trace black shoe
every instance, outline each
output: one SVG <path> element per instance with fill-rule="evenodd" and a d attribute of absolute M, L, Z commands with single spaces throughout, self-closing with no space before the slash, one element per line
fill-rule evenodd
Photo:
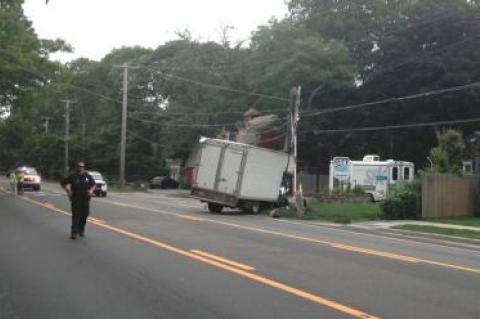
<path fill-rule="evenodd" d="M 81 237 L 84 237 L 85 236 L 84 232 L 83 232 L 79 233 L 80 238 Z"/>
<path fill-rule="evenodd" d="M 71 240 L 75 240 L 76 238 L 76 234 L 71 234 L 70 238 Z"/>

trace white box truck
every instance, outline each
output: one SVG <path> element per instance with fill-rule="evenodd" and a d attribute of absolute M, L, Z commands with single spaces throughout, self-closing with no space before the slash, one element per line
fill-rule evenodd
<path fill-rule="evenodd" d="M 208 207 L 211 212 L 220 213 L 224 207 L 238 208 L 255 213 L 259 212 L 263 207 L 274 206 L 284 201 L 284 196 L 288 187 L 288 175 L 292 173 L 295 166 L 293 160 L 287 153 L 266 149 L 251 145 L 229 141 L 202 137 L 192 154 L 191 158 L 195 164 L 193 172 L 192 196 L 208 203 Z"/>
<path fill-rule="evenodd" d="M 366 193 L 370 195 L 372 201 L 380 201 L 385 199 L 389 188 L 394 186 L 401 181 L 412 181 L 414 177 L 414 166 L 413 162 L 397 161 L 391 159 L 384 161 L 380 161 L 379 155 L 365 155 L 362 161 L 354 161 L 347 157 L 334 157 L 330 163 L 329 176 L 329 188 L 331 191 L 335 189 L 342 189 L 359 187 L 365 190 Z"/>

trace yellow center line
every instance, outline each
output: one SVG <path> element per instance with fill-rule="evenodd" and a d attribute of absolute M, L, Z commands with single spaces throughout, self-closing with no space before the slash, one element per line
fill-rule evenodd
<path fill-rule="evenodd" d="M 442 262 L 405 255 L 399 254 L 356 246 L 347 245 L 342 243 L 334 242 L 316 238 L 301 236 L 275 231 L 254 227 L 216 220 L 203 218 L 202 221 L 214 224 L 221 225 L 244 230 L 282 237 L 297 240 L 310 242 L 312 243 L 325 245 L 333 248 L 377 257 L 387 258 L 410 263 L 431 265 L 462 271 L 478 274 L 480 274 L 480 269 Z M 184 215 L 167 211 L 122 203 L 120 203 L 122 206 L 140 210 L 164 214 L 179 217 Z M 190 218 L 180 217 L 186 219 Z"/>
<path fill-rule="evenodd" d="M 103 224 L 107 222 L 105 220 L 99 219 L 92 217 L 89 216 L 87 219 L 87 221 L 89 221 L 99 223 L 103 223 Z"/>
<path fill-rule="evenodd" d="M 108 202 L 114 205 L 115 205 L 123 207 L 129 207 L 129 205 L 127 204 L 121 203 L 123 202 L 111 201 L 106 201 L 104 202 Z"/>
<path fill-rule="evenodd" d="M 201 218 L 189 215 L 177 214 L 176 217 L 193 221 L 205 221 L 205 219 L 203 218 Z"/>
<path fill-rule="evenodd" d="M 275 288 L 290 294 L 313 302 L 332 309 L 358 319 L 379 319 L 379 317 L 374 316 L 359 310 L 299 289 L 268 278 L 257 275 L 245 270 L 237 268 L 228 264 L 213 260 L 212 255 L 196 250 L 196 254 L 161 242 L 136 233 L 100 222 L 97 220 L 89 220 L 90 223 L 107 230 L 123 235 L 171 252 L 186 257 L 199 261 L 235 274 L 270 287 Z M 72 215 L 65 211 L 25 197 L 25 200 L 35 205 L 41 206 L 55 212 L 61 213 L 65 215 Z M 209 259 L 201 255 L 208 255 Z M 225 260 L 221 257 L 213 256 Z M 237 266 L 241 264 L 235 263 Z"/>
<path fill-rule="evenodd" d="M 226 264 L 242 269 L 242 270 L 251 271 L 255 270 L 255 268 L 250 266 L 233 261 L 222 257 L 211 254 L 205 252 L 200 250 L 196 250 L 192 249 L 191 252 L 197 255 L 199 255 Z"/>

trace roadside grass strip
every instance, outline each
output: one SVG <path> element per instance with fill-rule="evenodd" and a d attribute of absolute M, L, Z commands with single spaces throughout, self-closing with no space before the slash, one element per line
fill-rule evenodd
<path fill-rule="evenodd" d="M 402 225 L 392 227 L 392 229 L 404 230 L 423 233 L 435 234 L 451 236 L 465 238 L 476 239 L 480 239 L 480 231 L 476 231 L 467 229 L 458 229 L 442 227 L 431 226 L 419 225 L 408 224 Z"/>

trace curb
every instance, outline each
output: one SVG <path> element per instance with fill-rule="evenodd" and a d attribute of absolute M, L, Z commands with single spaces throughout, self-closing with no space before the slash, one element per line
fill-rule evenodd
<path fill-rule="evenodd" d="M 455 243 L 462 243 L 480 246 L 480 239 L 467 238 L 447 235 L 427 233 L 407 230 L 395 229 L 383 229 L 383 233 L 399 234 L 408 235 L 412 235 L 416 237 L 419 237 L 431 239 L 438 239 L 448 241 Z"/>

